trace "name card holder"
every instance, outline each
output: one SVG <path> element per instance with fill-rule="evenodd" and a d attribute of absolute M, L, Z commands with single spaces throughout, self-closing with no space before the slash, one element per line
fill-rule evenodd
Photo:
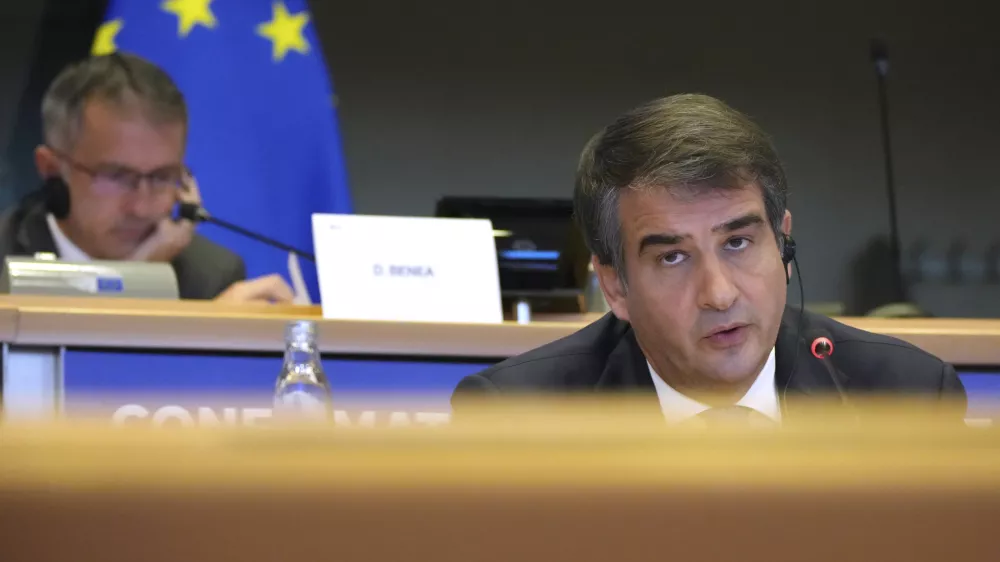
<path fill-rule="evenodd" d="M 323 316 L 332 319 L 432 322 L 501 323 L 503 318 L 493 227 L 489 220 L 328 214 L 313 214 L 312 221 Z"/>

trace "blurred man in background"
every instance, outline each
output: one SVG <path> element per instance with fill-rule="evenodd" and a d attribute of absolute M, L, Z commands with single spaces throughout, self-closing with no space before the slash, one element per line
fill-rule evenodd
<path fill-rule="evenodd" d="M 741 419 L 780 423 L 800 397 L 833 396 L 835 405 L 851 403 L 857 394 L 911 394 L 955 407 L 944 411 L 960 420 L 965 408 L 965 391 L 952 366 L 904 341 L 855 329 L 821 316 L 785 306 L 794 249 L 785 174 L 768 136 L 746 116 L 707 95 L 679 95 L 653 101 L 626 113 L 595 136 L 582 151 L 575 188 L 575 213 L 593 256 L 593 264 L 612 313 L 573 335 L 501 363 L 460 383 L 453 401 L 457 412 L 466 397 L 528 391 L 585 392 L 639 391 L 654 394 L 666 419 L 681 423 L 693 418 Z"/>
<path fill-rule="evenodd" d="M 36 166 L 46 185 L 0 217 L 0 257 L 49 252 L 67 261 L 126 260 L 170 262 L 176 274 L 181 298 L 243 302 L 256 301 L 291 302 L 293 294 L 279 274 L 246 281 L 244 261 L 236 254 L 195 233 L 192 221 L 172 219 L 173 208 L 180 202 L 201 204 L 197 185 L 184 163 L 188 118 L 184 97 L 164 70 L 138 57 L 122 53 L 86 59 L 63 70 L 48 89 L 41 105 L 45 144 L 35 149 Z"/>

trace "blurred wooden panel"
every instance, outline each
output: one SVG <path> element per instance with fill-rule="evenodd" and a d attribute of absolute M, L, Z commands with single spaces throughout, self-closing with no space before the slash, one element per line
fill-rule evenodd
<path fill-rule="evenodd" d="M 821 421 L 792 432 L 665 432 L 635 418 L 608 424 L 589 413 L 583 423 L 501 427 L 497 425 L 429 430 L 345 431 L 156 431 L 6 426 L 0 432 L 0 538 L 5 560 L 130 562 L 141 561 L 413 560 L 460 561 L 557 560 L 592 561 L 655 559 L 694 561 L 738 560 L 840 562 L 846 560 L 993 561 L 1000 552 L 993 532 L 1000 520 L 1000 432 L 937 426 L 915 417 L 912 423 L 879 423 L 865 430 Z"/>
<path fill-rule="evenodd" d="M 423 490 L 399 495 L 376 491 L 303 494 L 268 494 L 265 489 L 227 496 L 202 492 L 178 494 L 119 493 L 95 491 L 66 494 L 0 494 L 0 534 L 6 561 L 184 562 L 326 560 L 429 560 L 447 562 L 533 560 L 595 561 L 626 560 L 842 562 L 852 560 L 927 562 L 996 561 L 998 552 L 994 531 L 1000 517 L 1000 493 L 995 490 L 948 494 L 916 491 L 903 495 L 872 490 L 833 493 L 784 491 L 720 493 L 663 489 L 624 492 L 597 488 L 567 493 L 542 490 L 481 490 L 459 493 L 443 490 Z"/>

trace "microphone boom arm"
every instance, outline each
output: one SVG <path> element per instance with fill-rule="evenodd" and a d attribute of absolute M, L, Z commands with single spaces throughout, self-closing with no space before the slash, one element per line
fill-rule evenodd
<path fill-rule="evenodd" d="M 224 220 L 209 216 L 204 219 L 205 221 L 238 233 L 247 237 L 297 255 L 312 262 L 316 261 L 314 254 L 291 246 L 259 234 L 250 231 Z"/>
<path fill-rule="evenodd" d="M 182 202 L 179 206 L 179 217 L 196 222 L 208 222 L 232 231 L 270 246 L 286 251 L 313 262 L 317 261 L 314 254 L 291 246 L 221 219 L 216 218 L 196 204 Z"/>

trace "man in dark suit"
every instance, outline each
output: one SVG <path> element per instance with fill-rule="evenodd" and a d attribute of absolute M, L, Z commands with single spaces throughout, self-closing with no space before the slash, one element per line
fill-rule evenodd
<path fill-rule="evenodd" d="M 167 261 L 174 267 L 181 298 L 220 300 L 230 302 L 264 301 L 291 302 L 293 292 L 278 274 L 247 281 L 241 257 L 195 233 L 192 222 L 170 218 L 177 202 L 201 203 L 197 185 L 184 163 L 187 127 L 187 108 L 182 94 L 164 70 L 134 55 L 114 54 L 86 59 L 63 70 L 44 95 L 42 113 L 45 143 L 35 150 L 36 165 L 45 185 L 0 216 L 0 256 L 54 253 L 66 261 L 115 260 Z"/>
<path fill-rule="evenodd" d="M 883 393 L 915 395 L 948 406 L 942 410 L 960 418 L 965 406 L 965 391 L 951 366 L 908 343 L 845 326 L 828 318 L 786 307 L 786 290 L 795 249 L 791 234 L 792 216 L 786 207 L 787 187 L 782 165 L 765 133 L 747 117 L 714 98 L 698 95 L 679 95 L 653 101 L 626 113 L 592 138 L 581 155 L 575 187 L 575 213 L 593 256 L 592 261 L 612 313 L 573 335 L 508 360 L 461 381 L 451 401 L 458 415 L 472 398 L 529 393 L 579 393 L 635 391 L 657 397 L 661 413 L 671 422 L 705 421 L 722 416 L 781 423 L 807 396 L 833 398 L 837 404 L 851 404 L 856 396 Z"/>

